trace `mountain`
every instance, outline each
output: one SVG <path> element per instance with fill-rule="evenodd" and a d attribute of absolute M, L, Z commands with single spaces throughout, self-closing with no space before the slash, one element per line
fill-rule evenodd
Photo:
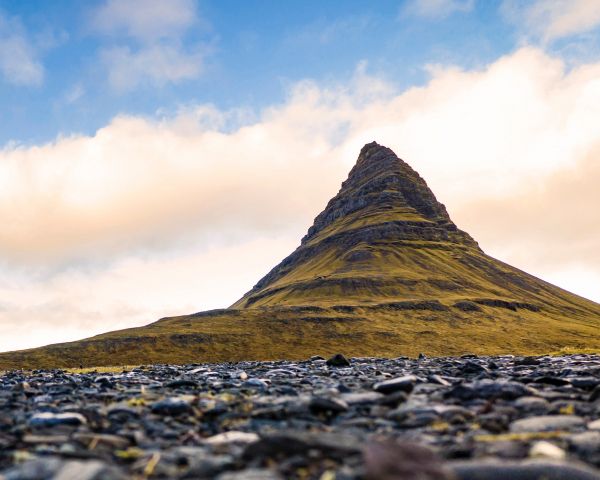
<path fill-rule="evenodd" d="M 162 319 L 147 326 L 112 332 L 76 342 L 0 354 L 0 368 L 23 368 L 229 361 L 248 359 L 303 358 L 317 354 L 326 355 L 340 351 L 353 356 L 400 356 L 424 352 L 431 355 L 484 354 L 542 354 L 557 351 L 600 350 L 600 306 L 550 284 L 486 255 L 468 233 L 458 229 L 421 176 L 389 149 L 374 142 L 364 146 L 353 169 L 339 191 L 318 216 L 297 249 L 272 270 L 230 308 Z"/>

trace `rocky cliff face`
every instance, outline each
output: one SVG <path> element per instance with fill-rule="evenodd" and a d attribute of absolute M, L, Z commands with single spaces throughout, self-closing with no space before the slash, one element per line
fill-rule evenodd
<path fill-rule="evenodd" d="M 401 211 L 415 215 L 428 223 L 431 222 L 430 228 L 446 231 L 446 235 L 451 235 L 458 230 L 451 220 L 443 204 L 439 203 L 423 179 L 406 163 L 395 155 L 391 149 L 372 142 L 363 147 L 356 163 L 337 195 L 330 201 L 324 211 L 317 216 L 313 225 L 302 240 L 302 244 L 306 244 L 326 228 L 342 218 L 359 211 L 369 215 L 375 212 L 396 212 Z M 473 242 L 467 234 L 457 235 L 455 240 Z"/>

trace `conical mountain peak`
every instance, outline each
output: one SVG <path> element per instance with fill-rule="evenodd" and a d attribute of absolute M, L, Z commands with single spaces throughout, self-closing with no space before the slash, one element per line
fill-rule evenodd
<path fill-rule="evenodd" d="M 337 195 L 329 202 L 325 210 L 319 215 L 303 240 L 303 243 L 309 240 L 337 220 L 358 211 L 365 215 L 372 215 L 378 212 L 396 213 L 396 220 L 404 217 L 408 220 L 424 220 L 441 224 L 452 223 L 443 204 L 439 203 L 425 181 L 407 163 L 402 160 L 390 149 L 371 141 L 362 148 L 356 163 Z"/>
<path fill-rule="evenodd" d="M 419 274 L 417 268 L 407 273 L 405 261 L 400 258 L 412 249 L 454 248 L 458 250 L 467 248 L 480 252 L 475 241 L 452 222 L 443 204 L 438 201 L 423 179 L 390 149 L 373 142 L 362 148 L 356 163 L 336 196 L 329 201 L 325 209 L 318 215 L 297 249 L 256 284 L 257 285 L 233 306 L 240 308 L 278 304 L 304 304 L 339 301 L 332 292 L 345 292 L 345 302 L 350 297 L 357 302 L 370 302 L 391 297 L 414 296 L 408 291 L 402 292 L 397 289 L 398 273 L 409 276 L 428 275 L 427 268 Z"/>

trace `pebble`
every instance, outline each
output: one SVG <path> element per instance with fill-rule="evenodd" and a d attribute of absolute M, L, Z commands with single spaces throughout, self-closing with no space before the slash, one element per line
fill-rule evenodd
<path fill-rule="evenodd" d="M 326 361 L 326 365 L 333 367 L 347 367 L 351 366 L 351 365 L 348 359 L 342 354 L 338 353 L 333 356 Z"/>
<path fill-rule="evenodd" d="M 233 364 L 151 365 L 114 373 L 74 373 L 58 370 L 0 372 L 0 480 L 52 479 L 117 480 L 128 478 L 168 479 L 213 478 L 221 480 L 255 479 L 356 480 L 505 480 L 600 480 L 600 355 L 576 355 L 559 357 L 465 356 L 457 358 L 347 358 L 340 354 L 326 360 L 319 356 L 303 361 L 240 362 Z"/>
<path fill-rule="evenodd" d="M 562 460 L 566 458 L 566 452 L 559 447 L 549 442 L 545 441 L 540 441 L 533 444 L 528 455 L 532 458 L 544 458 L 549 459 Z"/>
<path fill-rule="evenodd" d="M 510 426 L 510 431 L 515 433 L 530 432 L 537 432 L 560 431 L 564 430 L 568 431 L 585 427 L 585 422 L 583 418 L 573 415 L 546 415 L 544 416 L 536 416 L 515 421 Z"/>
<path fill-rule="evenodd" d="M 152 404 L 151 409 L 152 413 L 163 415 L 178 415 L 190 412 L 191 408 L 190 404 L 186 401 L 182 399 L 178 398 L 167 398 Z"/>
<path fill-rule="evenodd" d="M 407 393 L 411 393 L 417 380 L 416 376 L 412 375 L 405 376 L 391 379 L 376 383 L 372 388 L 377 392 L 385 394 L 393 393 L 399 391 Z"/>
<path fill-rule="evenodd" d="M 451 462 L 451 468 L 456 476 L 456 480 L 600 480 L 600 475 L 597 470 L 580 465 L 548 460 L 534 460 L 518 462 L 505 461 L 501 462 L 490 460 L 469 462 Z"/>
<path fill-rule="evenodd" d="M 39 428 L 52 427 L 62 425 L 76 426 L 81 425 L 86 423 L 86 419 L 83 415 L 76 413 L 61 413 L 43 412 L 41 413 L 37 413 L 32 416 L 29 421 L 29 425 L 32 427 L 41 427 Z"/>

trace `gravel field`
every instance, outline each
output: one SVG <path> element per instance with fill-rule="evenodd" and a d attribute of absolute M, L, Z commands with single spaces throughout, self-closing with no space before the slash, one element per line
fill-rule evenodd
<path fill-rule="evenodd" d="M 229 364 L 157 365 L 139 367 L 123 373 L 69 373 L 61 370 L 7 372 L 0 375 L 0 480 L 55 479 L 101 480 L 131 478 L 302 479 L 349 479 L 569 480 L 600 479 L 600 356 L 580 355 L 557 357 L 477 357 L 469 354 L 459 358 L 345 358 L 341 354 L 327 360 L 317 357 L 298 362 L 248 362 Z"/>

